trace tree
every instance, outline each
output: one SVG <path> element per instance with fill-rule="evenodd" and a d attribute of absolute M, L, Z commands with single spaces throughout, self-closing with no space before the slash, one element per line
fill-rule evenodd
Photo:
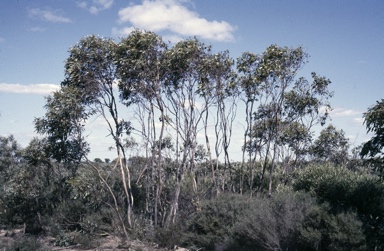
<path fill-rule="evenodd" d="M 338 166 L 345 164 L 348 160 L 349 140 L 345 136 L 344 130 L 337 130 L 333 125 L 329 125 L 329 126 L 325 128 L 321 131 L 319 136 L 317 140 L 316 140 L 311 148 L 310 152 L 314 159 L 318 161 L 329 161 Z"/>
<path fill-rule="evenodd" d="M 169 102 L 168 110 L 174 119 L 168 122 L 175 132 L 176 136 L 176 161 L 177 165 L 176 180 L 173 197 L 171 202 L 168 216 L 166 222 L 167 226 L 175 222 L 177 214 L 180 191 L 185 173 L 189 170 L 191 171 L 194 193 L 196 194 L 197 190 L 197 186 L 195 174 L 195 155 L 197 147 L 197 140 L 198 126 L 208 105 L 203 105 L 201 109 L 197 104 L 197 94 L 199 87 L 207 83 L 207 70 L 204 63 L 208 58 L 211 48 L 200 42 L 196 39 L 188 39 L 177 43 L 172 49 L 168 50 L 166 57 L 170 72 L 166 89 L 166 97 Z"/>
<path fill-rule="evenodd" d="M 7 188 L 3 185 L 11 178 L 13 170 L 16 170 L 17 166 L 22 160 L 22 150 L 20 146 L 15 139 L 13 135 L 6 136 L 0 136 L 0 216 L 4 216 L 7 209 L 7 204 L 5 196 L 5 191 L 3 191 Z"/>
<path fill-rule="evenodd" d="M 368 133 L 374 133 L 373 137 L 363 145 L 360 155 L 363 157 L 367 157 L 376 169 L 379 169 L 382 174 L 383 172 L 384 168 L 384 99 L 380 100 L 382 101 L 377 101 L 375 105 L 369 108 L 367 112 L 363 114 L 364 118 L 364 122 L 366 126 Z"/>
<path fill-rule="evenodd" d="M 141 136 L 145 138 L 147 155 L 150 151 L 151 159 L 150 168 L 153 169 L 157 166 L 156 175 L 151 177 L 150 183 L 155 182 L 155 190 L 153 210 L 152 214 L 155 226 L 158 224 L 158 207 L 163 184 L 162 177 L 162 147 L 156 147 L 156 144 L 163 144 L 166 122 L 167 120 L 164 102 L 162 95 L 165 84 L 168 74 L 167 65 L 163 62 L 164 54 L 167 48 L 166 44 L 162 41 L 161 37 L 152 32 L 143 32 L 135 29 L 127 38 L 122 39 L 117 50 L 118 55 L 117 68 L 120 79 L 119 88 L 123 102 L 128 106 L 132 103 L 138 105 L 140 112 L 139 117 L 144 120 L 145 112 L 147 115 L 146 122 L 148 122 L 145 127 L 145 121 L 142 124 Z M 156 130 L 156 111 L 160 112 L 159 120 L 161 124 L 160 131 Z"/>
<path fill-rule="evenodd" d="M 0 168 L 0 220 L 3 224 L 12 225 L 25 224 L 24 232 L 34 234 L 42 231 L 42 220 L 44 216 L 50 214 L 57 205 L 62 200 L 63 189 L 66 178 L 73 175 L 67 169 L 61 172 L 56 169 L 53 173 L 53 164 L 48 154 L 46 140 L 33 139 L 26 148 L 22 149 L 14 139 L 12 135 L 8 137 L 0 137 L 0 167 L 7 167 L 5 168 Z M 67 170 L 68 175 L 64 174 Z"/>
<path fill-rule="evenodd" d="M 244 53 L 238 60 L 239 84 L 241 88 L 241 98 L 246 106 L 246 125 L 243 150 L 243 165 L 246 151 L 248 155 L 248 164 L 250 172 L 249 186 L 252 194 L 254 178 L 254 172 L 256 161 L 261 162 L 261 171 L 259 175 L 259 185 L 263 181 L 267 169 L 269 169 L 269 194 L 272 190 L 272 177 L 278 161 L 295 158 L 301 155 L 302 149 L 309 143 L 311 127 L 319 123 L 323 125 L 327 117 L 330 106 L 327 101 L 332 95 L 328 90 L 329 80 L 323 77 L 319 77 L 316 73 L 312 73 L 312 84 L 304 78 L 296 78 L 298 72 L 306 62 L 308 55 L 301 47 L 296 48 L 280 47 L 276 45 L 271 45 L 261 54 Z M 300 132 L 300 136 L 290 141 L 287 135 L 291 132 Z M 290 156 L 285 156 L 284 148 L 291 150 Z M 325 106 L 324 113 L 320 110 Z M 294 140 L 301 139 L 301 143 Z"/>
<path fill-rule="evenodd" d="M 93 162 L 94 162 L 99 164 L 104 162 L 99 158 L 95 158 Z"/>
<path fill-rule="evenodd" d="M 130 123 L 119 118 L 117 105 L 118 99 L 114 90 L 114 83 L 118 80 L 116 68 L 116 50 L 117 46 L 113 40 L 93 36 L 89 36 L 82 39 L 74 46 L 69 50 L 70 54 L 65 64 L 65 79 L 61 84 L 61 89 L 48 98 L 45 107 L 47 111 L 44 117 L 35 120 L 36 130 L 40 133 L 46 135 L 52 147 L 53 157 L 60 161 L 63 160 L 79 161 L 82 159 L 86 159 L 89 166 L 99 171 L 95 165 L 87 159 L 88 146 L 83 136 L 84 127 L 85 123 L 90 116 L 95 115 L 101 116 L 106 121 L 108 130 L 113 139 L 120 169 L 126 200 L 126 217 L 128 225 L 131 226 L 131 215 L 133 203 L 133 198 L 131 193 L 130 176 L 130 171 L 126 162 L 125 152 L 122 141 L 122 137 L 130 132 Z M 121 220 L 122 220 L 116 200 L 115 209 Z M 128 237 L 124 224 L 122 224 L 126 236 Z M 110 188 L 111 196 L 115 196 Z M 104 178 L 100 176 L 100 179 L 106 182 Z"/>
<path fill-rule="evenodd" d="M 65 164 L 72 169 L 73 175 L 76 171 L 77 164 L 85 157 L 89 150 L 88 145 L 83 136 L 84 126 L 86 119 L 93 114 L 93 110 L 87 110 L 80 101 L 87 101 L 87 96 L 79 90 L 75 88 L 66 85 L 64 80 L 63 87 L 58 91 L 54 92 L 52 96 L 46 97 L 46 102 L 45 106 L 46 112 L 45 116 L 41 118 L 35 118 L 35 128 L 38 133 L 45 135 L 47 135 L 47 144 L 49 145 L 50 153 L 50 157 Z"/>
<path fill-rule="evenodd" d="M 0 168 L 1 178 L 6 178 L 7 176 L 6 174 L 11 170 L 13 166 L 20 162 L 22 158 L 22 153 L 20 145 L 18 144 L 13 135 L 8 135 L 10 136 L 0 136 Z"/>

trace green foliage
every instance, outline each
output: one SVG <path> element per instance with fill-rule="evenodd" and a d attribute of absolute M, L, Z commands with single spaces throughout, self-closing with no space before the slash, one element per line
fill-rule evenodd
<path fill-rule="evenodd" d="M 63 247 L 67 247 L 75 245 L 79 245 L 82 249 L 88 249 L 95 248 L 97 245 L 96 236 L 94 236 L 75 231 L 71 232 L 63 231 L 57 236 L 56 236 L 54 244 L 56 246 Z"/>
<path fill-rule="evenodd" d="M 289 190 L 283 190 L 270 197 L 263 197 L 252 200 L 251 205 L 247 211 L 240 216 L 235 228 L 235 241 L 234 239 L 232 250 L 296 250 L 300 248 L 301 243 L 298 241 L 300 234 L 299 230 L 309 212 L 316 204 L 315 200 L 307 194 L 303 193 L 293 192 Z"/>
<path fill-rule="evenodd" d="M 317 166 L 311 166 L 300 172 L 299 176 L 293 185 L 294 189 L 307 191 L 318 198 L 320 202 L 324 202 L 329 203 L 330 212 L 336 216 L 343 213 L 347 214 L 351 212 L 355 212 L 358 218 L 362 223 L 363 230 L 366 237 L 368 247 L 372 250 L 376 248 L 380 249 L 384 248 L 384 193 L 384 183 L 378 177 L 362 172 L 352 171 L 344 167 L 336 167 L 329 165 Z"/>
<path fill-rule="evenodd" d="M 160 247 L 173 248 L 178 245 L 180 245 L 180 243 L 182 239 L 185 232 L 184 225 L 183 227 L 180 223 L 172 225 L 168 228 L 164 228 L 162 229 L 160 228 L 156 230 L 155 241 L 155 242 L 159 244 Z"/>
<path fill-rule="evenodd" d="M 296 48 L 280 47 L 276 45 L 271 45 L 263 53 L 256 55 L 248 52 L 243 54 L 237 61 L 238 83 L 240 94 L 240 98 L 244 101 L 246 108 L 245 112 L 247 125 L 244 138 L 243 155 L 247 152 L 251 161 L 256 159 L 263 160 L 263 166 L 260 173 L 262 180 L 269 170 L 269 177 L 268 191 L 272 193 L 273 182 L 272 178 L 277 163 L 284 161 L 291 162 L 302 158 L 310 144 L 312 127 L 317 124 L 323 125 L 328 117 L 330 108 L 328 100 L 333 94 L 327 89 L 331 81 L 312 72 L 312 84 L 303 77 L 296 79 L 297 74 L 307 61 L 308 55 L 301 47 Z"/>
<path fill-rule="evenodd" d="M 309 212 L 300 228 L 299 241 L 304 250 L 351 250 L 367 250 L 365 244 L 366 242 L 362 223 L 358 218 L 357 214 L 348 212 L 346 213 L 338 213 L 336 214 L 330 213 L 330 209 L 327 204 L 324 204 L 313 207 Z"/>
<path fill-rule="evenodd" d="M 49 251 L 50 249 L 43 244 L 41 240 L 40 241 L 37 237 L 31 236 L 21 236 L 15 238 L 12 244 L 10 244 L 4 247 L 0 244 L 0 247 L 2 251 Z"/>
<path fill-rule="evenodd" d="M 47 136 L 50 156 L 51 157 L 59 162 L 70 163 L 78 163 L 88 151 L 88 146 L 82 135 L 85 120 L 94 112 L 90 111 L 87 111 L 81 101 L 85 94 L 79 90 L 72 87 L 67 87 L 63 86 L 60 90 L 53 93 L 53 96 L 49 96 L 45 99 L 47 101 L 45 106 L 46 112 L 45 116 L 41 118 L 36 118 L 34 122 L 36 130 L 39 133 Z"/>
<path fill-rule="evenodd" d="M 4 220 L 4 215 L 7 211 L 8 204 L 6 200 L 6 195 L 4 189 L 6 189 L 5 183 L 9 181 L 9 180 L 13 175 L 13 171 L 15 171 L 22 160 L 22 149 L 12 135 L 8 136 L 9 137 L 0 136 L 0 219 Z"/>
<path fill-rule="evenodd" d="M 97 158 L 96 158 L 95 157 L 94 162 L 99 164 L 104 162 L 101 160 L 103 159 Z"/>
<path fill-rule="evenodd" d="M 371 139 L 364 144 L 361 150 L 361 156 L 368 157 L 370 163 L 373 167 L 377 169 L 383 174 L 384 172 L 384 99 L 380 100 L 382 101 L 377 101 L 376 105 L 370 107 L 366 113 L 364 113 L 364 122 L 367 128 L 367 133 L 372 133 L 375 135 Z"/>
<path fill-rule="evenodd" d="M 188 229 L 182 245 L 198 248 L 204 248 L 204 250 L 214 250 L 216 245 L 228 243 L 230 242 L 234 232 L 234 227 L 239 219 L 250 206 L 248 198 L 237 195 L 221 194 L 216 198 L 205 202 L 202 206 L 201 210 L 196 213 L 188 223 Z"/>
<path fill-rule="evenodd" d="M 310 150 L 310 154 L 314 157 L 315 160 L 322 161 L 329 161 L 337 165 L 342 165 L 346 163 L 348 159 L 348 154 L 349 144 L 348 140 L 345 136 L 344 130 L 337 130 L 333 125 L 329 125 L 329 126 L 323 129 L 320 133 L 319 137 L 315 141 L 313 145 Z"/>
<path fill-rule="evenodd" d="M 307 61 L 308 55 L 302 48 L 290 48 L 271 45 L 261 54 L 245 53 L 237 60 L 237 73 L 233 72 L 234 64 L 228 52 L 212 53 L 212 48 L 194 38 L 180 41 L 170 49 L 156 33 L 136 30 L 116 44 L 112 39 L 89 36 L 82 39 L 69 50 L 70 55 L 65 64 L 65 79 L 61 84 L 61 89 L 47 98 L 44 117 L 35 119 L 35 127 L 38 133 L 45 135 L 44 139 L 33 139 L 27 148 L 21 149 L 12 136 L 6 137 L 0 136 L 0 222 L 9 225 L 26 224 L 28 233 L 44 230 L 56 237 L 57 245 L 64 246 L 80 244 L 85 248 L 94 247 L 93 236 L 100 233 L 123 233 L 127 237 L 157 241 L 161 246 L 170 247 L 177 245 L 206 250 L 384 250 L 384 182 L 377 177 L 369 175 L 350 165 L 348 169 L 343 166 L 348 159 L 348 142 L 342 130 L 337 130 L 331 125 L 324 129 L 316 141 L 312 142 L 312 125 L 325 123 L 330 109 L 328 100 L 333 94 L 327 89 L 331 81 L 312 72 L 312 83 L 303 78 L 296 78 L 298 72 Z M 84 138 L 84 123 L 95 114 L 105 119 L 118 156 L 112 163 L 107 159 L 96 158 L 93 162 L 82 163 L 90 149 Z M 368 131 L 376 135 L 362 147 L 362 155 L 382 162 L 383 130 L 383 100 L 364 115 Z M 231 163 L 228 151 L 238 97 L 246 104 L 246 128 L 243 151 L 244 158 L 241 163 Z M 143 145 L 122 137 L 131 133 L 131 122 L 121 118 L 119 101 L 128 107 L 133 106 L 141 127 L 136 130 L 146 148 L 145 155 L 128 158 L 126 151 L 139 149 Z M 209 133 L 205 131 L 207 150 L 196 142 L 201 126 L 207 127 L 211 114 L 216 114 L 213 141 L 209 140 Z M 292 176 L 291 172 L 309 151 L 323 166 L 309 166 Z M 30 250 L 39 250 L 38 243 L 32 239 L 18 240 L 14 249 L 22 250 L 22 244 Z M 215 162 L 224 153 L 225 163 Z M 207 146 L 213 144 L 216 157 Z M 269 197 L 263 194 L 268 189 Z M 250 161 L 244 159 L 247 153 Z M 213 198 L 216 191 L 221 193 Z"/>
<path fill-rule="evenodd" d="M 45 215 L 50 215 L 65 196 L 67 191 L 65 184 L 65 180 L 70 174 L 62 165 L 52 162 L 46 151 L 48 144 L 46 140 L 41 140 L 34 138 L 25 149 L 20 149 L 18 155 L 18 160 L 7 175 L 2 176 L 5 178 L 0 184 L 1 198 L 1 206 L 3 210 L 0 215 L 1 222 L 10 226 L 26 224 L 26 233 L 35 234 L 43 230 L 43 219 Z"/>
<path fill-rule="evenodd" d="M 75 230 L 90 234 L 113 231 L 113 228 L 118 229 L 114 224 L 118 224 L 115 218 L 114 211 L 110 206 L 113 202 L 113 201 L 105 186 L 100 180 L 96 172 L 88 167 L 87 165 L 82 165 L 78 170 L 77 175 L 67 181 L 67 184 L 69 192 L 68 197 L 60 203 L 52 216 L 62 229 L 73 231 Z M 121 201 L 125 199 L 122 189 L 121 182 L 118 177 L 118 170 L 105 168 L 103 175 L 109 175 L 110 184 L 118 196 L 117 199 Z"/>
<path fill-rule="evenodd" d="M 163 82 L 167 74 L 167 70 L 163 69 L 168 65 L 163 60 L 163 53 L 166 48 L 165 44 L 159 36 L 152 32 L 143 32 L 135 29 L 128 37 L 122 39 L 118 45 L 116 59 L 117 74 L 121 80 L 119 83 L 119 91 L 124 104 L 129 105 L 136 102 L 141 102 L 141 99 L 148 100 L 152 99 L 158 95 L 161 91 Z"/>

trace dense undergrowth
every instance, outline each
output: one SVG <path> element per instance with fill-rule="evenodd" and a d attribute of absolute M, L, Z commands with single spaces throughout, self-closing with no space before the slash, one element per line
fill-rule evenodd
<path fill-rule="evenodd" d="M 183 246 L 193 250 L 384 250 L 384 183 L 378 176 L 362 166 L 360 162 L 343 166 L 335 166 L 327 162 L 304 164 L 292 173 L 288 181 L 276 174 L 273 193 L 269 195 L 266 188 L 262 186 L 250 196 L 250 190 L 244 189 L 243 194 L 231 191 L 230 187 L 218 193 L 204 179 L 210 176 L 208 172 L 198 177 L 200 186 L 197 194 L 193 188 L 192 178 L 185 177 L 181 190 L 177 220 L 169 226 L 161 225 L 162 221 L 171 197 L 174 181 L 168 179 L 164 184 L 159 213 L 160 226 L 154 227 L 146 196 L 148 187 L 145 182 L 131 185 L 134 199 L 133 225 L 127 230 L 131 241 L 136 239 L 157 243 L 163 247 Z M 100 180 L 100 173 L 106 178 L 120 205 L 124 205 L 125 197 L 118 170 L 113 168 L 115 163 L 92 163 L 100 168 L 98 173 L 86 163 L 80 163 L 75 172 L 64 165 L 53 162 L 32 163 L 28 161 L 25 149 L 15 149 L 13 157 L 1 157 L 0 210 L 0 220 L 2 227 L 10 229 L 25 226 L 26 235 L 24 239 L 19 239 L 12 245 L 3 244 L 3 250 L 26 250 L 16 245 L 27 246 L 29 250 L 44 250 L 44 246 L 33 237 L 44 235 L 54 237 L 56 246 L 67 246 L 79 244 L 84 248 L 93 248 L 97 246 L 97 239 L 107 235 L 123 235 L 123 230 L 108 188 Z M 133 172 L 133 178 L 140 174 Z M 123 212 L 125 208 L 117 208 Z"/>

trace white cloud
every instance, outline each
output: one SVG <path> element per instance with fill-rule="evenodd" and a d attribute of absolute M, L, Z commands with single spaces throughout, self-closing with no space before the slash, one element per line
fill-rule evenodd
<path fill-rule="evenodd" d="M 166 35 L 162 37 L 164 39 L 162 40 L 168 42 L 172 43 L 176 43 L 184 39 L 180 36 L 176 35 Z"/>
<path fill-rule="evenodd" d="M 198 36 L 202 38 L 220 41 L 233 41 L 234 39 L 233 34 L 235 27 L 224 21 L 209 21 L 199 16 L 199 14 L 186 8 L 186 7 L 181 4 L 186 1 L 174 0 L 156 0 L 152 1 L 148 0 L 143 0 L 141 5 L 132 5 L 122 9 L 118 12 L 119 18 L 119 23 L 129 23 L 134 27 L 141 29 L 150 30 L 156 32 L 165 31 L 169 31 L 175 34 L 185 36 Z"/>
<path fill-rule="evenodd" d="M 357 125 L 362 126 L 364 123 L 364 118 L 362 117 L 356 117 L 358 118 L 354 118 L 353 121 L 355 125 Z"/>
<path fill-rule="evenodd" d="M 44 95 L 49 94 L 59 89 L 60 87 L 59 85 L 49 84 L 38 84 L 30 85 L 12 84 L 0 83 L 0 92 L 12 93 L 25 94 L 40 94 Z"/>
<path fill-rule="evenodd" d="M 135 28 L 133 27 L 127 27 L 119 29 L 117 28 L 113 28 L 112 30 L 112 34 L 118 36 L 127 36 L 133 31 L 134 31 Z"/>
<path fill-rule="evenodd" d="M 90 1 L 86 1 L 78 2 L 78 6 L 87 10 L 93 14 L 95 15 L 104 10 L 108 9 L 112 6 L 113 2 L 113 0 L 94 0 Z M 91 3 L 88 3 L 89 2 Z"/>
<path fill-rule="evenodd" d="M 39 18 L 45 21 L 57 23 L 72 23 L 72 20 L 63 16 L 63 15 L 59 13 L 59 11 L 48 10 L 44 10 L 38 8 L 34 8 L 29 10 L 29 17 L 34 17 Z"/>
<path fill-rule="evenodd" d="M 340 108 L 335 108 L 335 109 L 330 112 L 332 113 L 330 113 L 332 117 L 344 117 L 353 116 L 358 114 L 362 114 L 362 112 L 360 111 L 350 109 Z"/>
<path fill-rule="evenodd" d="M 362 117 L 360 118 L 354 118 L 353 121 L 358 124 L 361 125 L 364 123 L 364 118 Z"/>

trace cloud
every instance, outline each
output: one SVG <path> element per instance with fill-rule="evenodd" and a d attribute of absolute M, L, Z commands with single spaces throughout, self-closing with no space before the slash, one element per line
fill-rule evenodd
<path fill-rule="evenodd" d="M 37 94 L 46 95 L 51 93 L 59 89 L 60 87 L 59 85 L 49 84 L 38 84 L 30 85 L 12 84 L 0 83 L 0 92 L 12 93 L 23 94 Z"/>
<path fill-rule="evenodd" d="M 0 43 L 4 42 L 6 40 L 4 38 L 0 37 Z"/>
<path fill-rule="evenodd" d="M 332 113 L 330 113 L 332 117 L 344 117 L 353 116 L 358 114 L 362 114 L 362 112 L 360 111 L 350 109 L 340 108 L 335 108 L 335 109 L 330 112 Z"/>
<path fill-rule="evenodd" d="M 57 23 L 72 23 L 72 20 L 63 16 L 63 15 L 59 13 L 59 11 L 48 10 L 44 10 L 37 8 L 33 8 L 28 11 L 29 15 L 29 17 L 33 18 L 37 18 L 41 19 L 45 21 Z"/>
<path fill-rule="evenodd" d="M 80 7 L 87 10 L 91 13 L 95 15 L 104 10 L 109 9 L 112 5 L 114 1 L 112 0 L 93 0 L 91 1 L 82 1 L 77 3 L 79 7 Z M 91 3 L 88 3 L 89 2 Z"/>
<path fill-rule="evenodd" d="M 364 124 L 364 118 L 362 117 L 357 117 L 353 119 L 353 123 L 356 125 L 360 126 Z"/>
<path fill-rule="evenodd" d="M 113 28 L 112 30 L 112 34 L 118 36 L 128 36 L 131 32 L 135 30 L 135 28 L 133 27 L 127 27 L 119 29 L 117 28 Z"/>
<path fill-rule="evenodd" d="M 169 31 L 175 34 L 185 36 L 198 36 L 205 39 L 209 39 L 219 41 L 233 41 L 234 39 L 233 33 L 235 29 L 235 27 L 224 21 L 209 21 L 199 16 L 199 14 L 182 5 L 182 3 L 186 1 L 174 0 L 156 0 L 152 1 L 148 0 L 143 0 L 141 5 L 132 5 L 122 9 L 118 12 L 120 24 L 129 23 L 134 27 L 141 29 L 150 30 L 156 32 L 165 31 Z"/>

